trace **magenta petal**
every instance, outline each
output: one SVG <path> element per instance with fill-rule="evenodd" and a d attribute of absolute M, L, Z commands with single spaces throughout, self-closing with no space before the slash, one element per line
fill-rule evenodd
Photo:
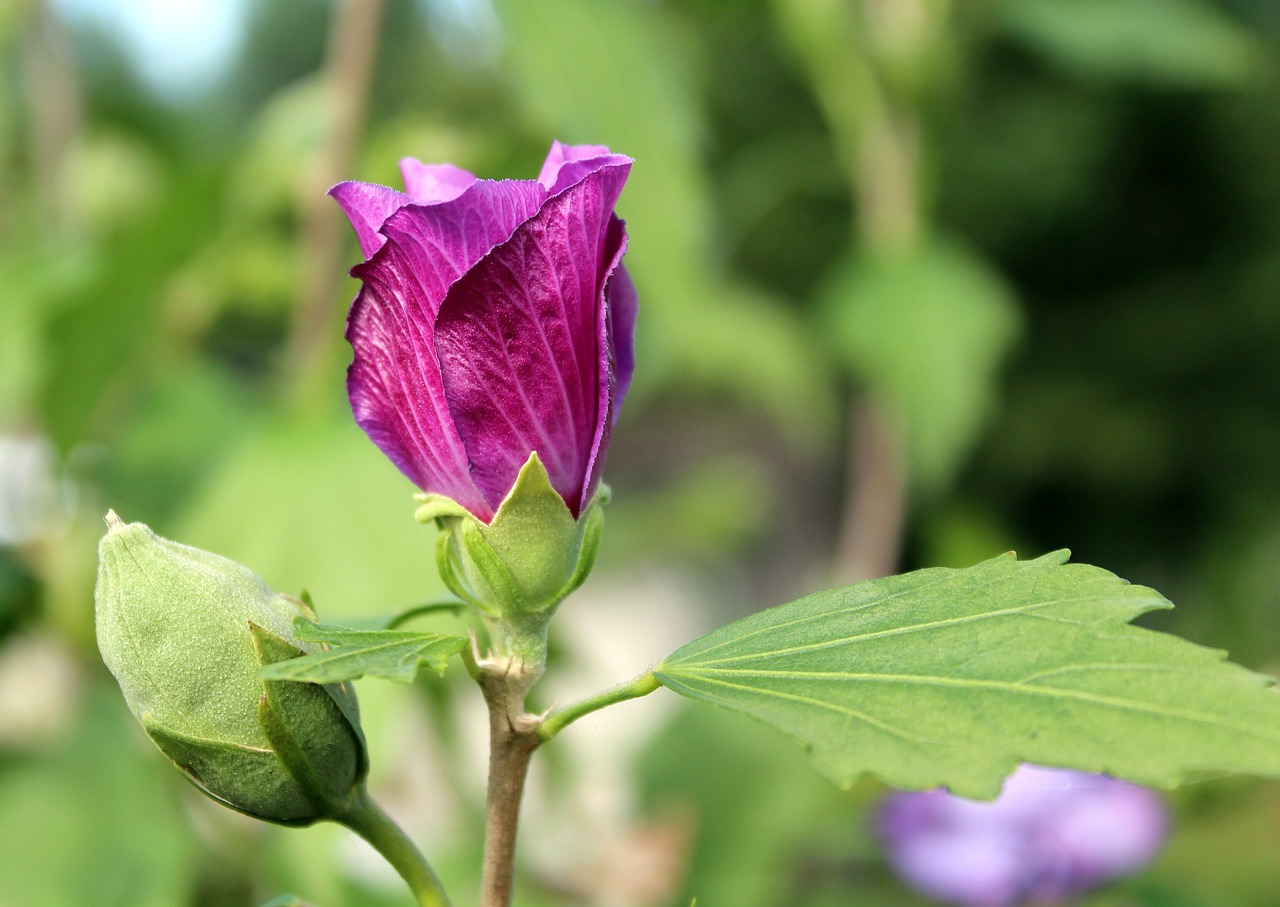
<path fill-rule="evenodd" d="M 568 146 L 554 141 L 538 178 L 538 182 L 543 185 L 549 195 L 554 195 L 585 178 L 589 174 L 603 167 L 631 163 L 631 159 L 624 155 L 612 154 L 606 146 L 591 145 Z"/>
<path fill-rule="evenodd" d="M 482 520 L 491 519 L 492 511 L 470 479 L 466 451 L 449 417 L 439 367 L 433 352 L 431 321 L 423 316 L 429 304 L 411 273 L 384 260 L 382 267 L 369 269 L 363 274 L 364 284 L 352 307 L 345 335 L 356 352 L 347 374 L 348 395 L 356 422 L 392 462 L 419 488 L 451 497 Z"/>
<path fill-rule="evenodd" d="M 385 221 L 391 214 L 413 201 L 408 195 L 386 187 L 370 183 L 348 181 L 335 185 L 327 193 L 336 200 L 346 214 L 357 236 L 363 254 L 367 260 L 380 248 L 384 240 L 379 231 Z"/>
<path fill-rule="evenodd" d="M 638 294 L 626 268 L 619 262 L 608 281 L 605 292 L 611 321 L 610 348 L 614 364 L 615 388 L 613 399 L 611 421 L 615 424 L 630 386 L 635 367 L 634 339 L 638 313 Z M 625 232 L 622 251 L 626 249 Z"/>
<path fill-rule="evenodd" d="M 454 200 L 479 179 L 474 174 L 450 164 L 424 164 L 412 157 L 405 157 L 399 163 L 407 193 L 416 204 L 432 204 Z"/>
<path fill-rule="evenodd" d="M 633 341 L 638 302 L 633 285 L 621 262 L 627 248 L 627 236 L 624 222 L 611 212 L 605 234 L 605 240 L 594 303 L 596 310 L 596 347 L 601 378 L 598 382 L 596 429 L 588 456 L 586 473 L 582 483 L 581 508 L 586 508 L 595 494 L 600 484 L 613 426 L 616 422 L 624 393 L 634 370 Z M 630 300 L 624 298 L 620 338 L 614 334 L 617 327 L 611 307 L 610 284 L 621 269 L 625 285 L 619 285 L 619 294 L 625 296 L 630 289 Z M 629 174 L 631 162 L 629 158 L 613 155 L 608 165 L 621 175 L 618 187 L 608 195 L 610 212 L 616 201 L 622 185 Z M 618 381 L 617 352 L 621 352 L 626 361 L 625 386 L 620 387 Z"/>
<path fill-rule="evenodd" d="M 537 212 L 545 197 L 543 188 L 534 181 L 495 181 L 479 180 L 452 201 L 431 205 L 408 205 L 393 214 L 382 226 L 382 232 L 395 250 L 386 266 L 401 267 L 420 284 L 427 304 L 422 316 L 432 321 L 450 285 Z M 352 273 L 363 278 L 367 266 L 358 266 Z"/>
<path fill-rule="evenodd" d="M 614 315 L 610 308 L 610 286 L 616 273 L 621 267 L 621 260 L 626 251 L 627 239 L 624 222 L 612 214 L 605 235 L 599 294 L 596 300 L 597 316 L 597 347 L 602 353 L 601 359 L 605 377 L 599 384 L 598 410 L 602 415 L 598 422 L 588 458 L 586 475 L 583 482 L 582 507 L 586 506 L 598 487 L 613 427 L 617 419 L 621 398 L 618 394 Z M 629 336 L 633 336 L 634 323 Z"/>
<path fill-rule="evenodd" d="M 472 478 L 492 509 L 503 499 L 531 451 L 538 452 L 553 484 L 576 518 L 594 485 L 592 463 L 603 459 L 608 424 L 609 352 L 603 315 L 603 292 L 617 252 L 608 243 L 614 205 L 629 172 L 630 161 L 603 165 L 543 205 L 540 211 L 453 285 L 441 305 L 435 327 L 435 341 L 450 411 L 472 464 Z"/>
<path fill-rule="evenodd" d="M 550 192 L 556 182 L 559 169 L 566 163 L 583 159 L 606 156 L 611 153 L 606 145 L 566 145 L 554 139 L 537 180 Z"/>
<path fill-rule="evenodd" d="M 381 227 L 387 241 L 372 259 L 352 270 L 365 283 L 348 316 L 347 337 L 356 353 L 348 372 L 348 392 L 357 423 L 409 479 L 425 491 L 446 494 L 486 521 L 493 513 L 472 482 L 466 451 L 450 418 L 433 341 L 435 316 L 449 286 L 537 210 L 543 199 L 543 190 L 536 182 L 477 182 L 455 200 L 431 206 L 405 205 Z"/>

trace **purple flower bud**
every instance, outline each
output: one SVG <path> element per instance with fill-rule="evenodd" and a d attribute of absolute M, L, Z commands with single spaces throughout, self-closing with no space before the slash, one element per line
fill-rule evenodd
<path fill-rule="evenodd" d="M 894 794 L 885 801 L 877 815 L 877 828 L 892 867 L 909 885 L 925 895 L 962 907 L 1008 907 L 1029 903 L 1055 903 L 1080 894 L 1104 882 L 1138 871 L 1157 854 L 1167 834 L 1167 816 L 1161 797 L 1149 790 L 1104 776 L 1024 765 L 1009 777 L 1000 796 L 993 802 L 974 802 L 940 791 Z"/>
<path fill-rule="evenodd" d="M 621 261 L 628 242 L 623 222 L 612 212 L 633 161 L 601 146 L 567 146 L 554 142 L 537 180 L 484 180 L 451 165 L 425 165 L 408 157 L 400 163 L 406 192 L 366 183 L 344 182 L 330 190 L 351 221 L 366 260 L 351 271 L 364 282 L 348 316 L 346 335 L 355 352 L 348 374 L 348 394 L 357 423 L 406 476 L 424 491 L 450 497 L 487 524 L 533 451 L 539 455 L 553 486 L 576 519 L 597 491 L 612 428 L 634 370 L 633 340 L 637 308 L 636 291 Z"/>

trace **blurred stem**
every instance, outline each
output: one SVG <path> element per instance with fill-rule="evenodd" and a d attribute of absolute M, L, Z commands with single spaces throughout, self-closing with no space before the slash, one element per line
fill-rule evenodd
<path fill-rule="evenodd" d="M 324 76 L 331 117 L 326 144 L 321 150 L 302 199 L 302 237 L 300 251 L 300 280 L 287 344 L 285 370 L 287 394 L 294 399 L 307 397 L 326 374 L 338 347 L 337 319 L 333 304 L 342 276 L 339 264 L 343 243 L 343 219 L 325 194 L 331 186 L 352 174 L 364 124 L 385 0 L 343 0 L 334 6 L 328 40 Z"/>
<path fill-rule="evenodd" d="M 368 841 L 398 872 L 413 892 L 419 907 L 450 907 L 450 902 L 441 883 L 426 859 L 395 822 L 362 790 L 349 812 L 337 820 Z"/>
<path fill-rule="evenodd" d="M 843 584 L 889 575 L 897 569 L 906 514 L 907 482 L 906 455 L 903 432 L 888 408 L 864 394 L 849 405 L 849 448 L 842 518 L 832 572 L 834 581 Z"/>
<path fill-rule="evenodd" d="M 61 189 L 67 153 L 81 130 L 83 107 L 80 88 L 71 59 L 71 52 L 64 27 L 57 14 L 46 0 L 32 0 L 30 32 L 33 37 L 26 50 L 26 82 L 31 129 L 30 155 L 42 218 L 56 227 L 66 226 L 69 213 L 68 201 Z M 11 210 L 7 205 L 0 205 L 0 210 Z"/>
<path fill-rule="evenodd" d="M 876 107 L 869 115 L 861 134 L 854 163 L 857 236 L 864 247 L 876 257 L 890 257 L 908 252 L 920 242 L 923 232 L 919 183 L 919 122 L 910 111 Z"/>
<path fill-rule="evenodd" d="M 866 257 L 883 260 L 910 255 L 926 240 L 928 229 L 921 184 L 922 126 L 916 109 L 919 92 L 929 81 L 951 3 L 944 0 L 775 0 L 780 22 L 807 69 L 847 173 L 855 214 L 855 242 Z M 835 578 L 846 583 L 896 571 L 908 504 L 907 441 L 905 424 L 868 390 L 852 397 L 847 418 L 849 459 L 842 521 L 833 567 Z"/>
<path fill-rule="evenodd" d="M 871 256 L 882 259 L 908 255 L 925 240 L 926 228 L 921 186 L 921 124 L 910 93 L 900 82 L 918 82 L 934 44 L 929 37 L 942 28 L 948 6 L 929 0 L 862 0 L 861 9 L 867 36 L 865 64 L 871 72 L 866 102 L 859 113 L 851 113 L 851 182 L 854 192 L 857 240 Z M 832 573 L 837 581 L 847 583 L 888 575 L 898 570 L 908 507 L 908 441 L 906 427 L 895 411 L 866 390 L 851 400 L 847 422 L 849 431 L 845 502 Z"/>

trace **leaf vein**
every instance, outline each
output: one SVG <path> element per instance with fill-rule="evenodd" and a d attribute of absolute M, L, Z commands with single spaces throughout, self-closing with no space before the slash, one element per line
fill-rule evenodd
<path fill-rule="evenodd" d="M 674 664 L 710 665 L 777 656 L 796 654 L 841 646 L 847 644 L 978 622 L 983 620 L 1014 615 L 1022 615 L 1044 620 L 1076 626 L 1088 626 L 1084 622 L 1072 619 L 1031 613 L 1040 609 L 1069 603 L 1075 599 L 1054 599 L 997 610 L 876 631 L 762 652 L 753 652 L 708 660 L 699 659 L 695 661 L 680 660 Z M 746 636 L 729 641 L 737 642 Z"/>
<path fill-rule="evenodd" d="M 948 687 L 973 690 L 991 690 L 1038 697 L 1080 702 L 1103 707 L 1195 722 L 1280 741 L 1280 734 L 1246 723 L 1226 720 L 1214 714 L 1067 688 L 1030 686 L 1015 682 L 970 678 L 953 678 L 925 675 L 859 673 L 853 672 L 800 672 L 711 668 L 695 668 L 682 672 L 711 683 L 724 682 L 707 675 L 760 676 L 798 680 L 850 680 L 879 683 Z M 792 694 L 760 686 L 736 685 L 766 695 L 797 698 Z"/>

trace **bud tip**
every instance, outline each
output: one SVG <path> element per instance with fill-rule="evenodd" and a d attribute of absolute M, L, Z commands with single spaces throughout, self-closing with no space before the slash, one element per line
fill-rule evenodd
<path fill-rule="evenodd" d="M 109 530 L 115 530 L 123 527 L 124 523 L 118 516 L 113 509 L 109 509 L 105 515 L 104 520 Z"/>

